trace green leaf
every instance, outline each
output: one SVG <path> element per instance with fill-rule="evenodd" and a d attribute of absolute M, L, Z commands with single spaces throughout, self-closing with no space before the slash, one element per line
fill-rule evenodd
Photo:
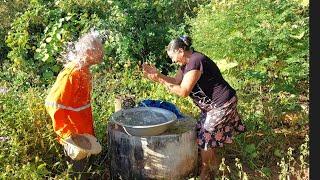
<path fill-rule="evenodd" d="M 304 37 L 305 32 L 304 31 L 302 32 L 298 35 L 291 35 L 289 36 L 295 39 L 299 39 L 298 40 L 302 39 L 303 35 Z"/>
<path fill-rule="evenodd" d="M 46 167 L 46 163 L 44 163 L 40 165 L 36 168 L 39 170 L 44 169 Z"/>
<path fill-rule="evenodd" d="M 235 61 L 231 62 L 227 62 L 227 60 L 223 59 L 218 61 L 217 60 L 217 65 L 221 71 L 222 72 L 226 70 L 228 70 L 237 66 L 238 66 L 238 62 Z"/>
<path fill-rule="evenodd" d="M 54 75 L 51 71 L 47 71 L 43 73 L 43 77 L 48 80 L 52 78 Z"/>
<path fill-rule="evenodd" d="M 300 4 L 305 7 L 309 6 L 309 0 L 300 0 Z"/>
<path fill-rule="evenodd" d="M 262 167 L 261 170 L 263 174 L 269 177 L 271 176 L 271 169 L 266 167 Z"/>
<path fill-rule="evenodd" d="M 59 33 L 57 33 L 56 36 L 58 40 L 61 40 L 61 34 Z"/>
<path fill-rule="evenodd" d="M 256 150 L 255 144 L 250 144 L 245 147 L 245 152 L 249 153 L 250 154 L 255 152 Z"/>
<path fill-rule="evenodd" d="M 44 60 L 44 62 L 48 60 L 49 56 L 50 55 L 46 53 L 42 59 L 43 62 Z"/>
<path fill-rule="evenodd" d="M 293 63 L 303 63 L 304 59 L 296 57 L 292 57 L 285 59 L 286 62 L 290 64 Z"/>
<path fill-rule="evenodd" d="M 266 57 L 261 60 L 261 62 L 260 60 L 258 64 L 264 65 L 269 64 L 270 64 L 278 59 L 277 56 L 270 56 L 272 57 Z"/>
<path fill-rule="evenodd" d="M 282 157 L 281 151 L 278 149 L 277 148 L 274 152 L 274 155 L 278 157 Z"/>
<path fill-rule="evenodd" d="M 53 65 L 55 66 L 51 67 L 52 71 L 56 73 L 58 73 L 60 71 L 60 67 L 57 65 Z"/>
<path fill-rule="evenodd" d="M 36 51 L 38 53 L 42 52 L 41 51 L 41 49 L 37 48 Z"/>
<path fill-rule="evenodd" d="M 46 38 L 46 42 L 48 43 L 51 42 L 52 38 L 51 37 L 47 37 L 49 38 Z"/>
<path fill-rule="evenodd" d="M 72 17 L 73 16 L 68 16 L 64 19 L 67 21 L 69 21 Z"/>

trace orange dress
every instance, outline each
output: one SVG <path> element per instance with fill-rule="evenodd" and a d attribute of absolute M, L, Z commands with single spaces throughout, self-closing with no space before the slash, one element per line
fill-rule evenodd
<path fill-rule="evenodd" d="M 85 133 L 89 134 L 94 135 L 92 112 L 90 101 L 91 97 L 91 75 L 88 68 L 77 69 L 75 63 L 71 62 L 60 72 L 58 76 L 56 81 L 50 91 L 46 99 L 45 103 L 46 109 L 53 121 L 53 126 L 54 130 L 58 136 L 57 140 L 61 143 L 61 138 L 65 139 L 72 134 L 81 134 Z"/>

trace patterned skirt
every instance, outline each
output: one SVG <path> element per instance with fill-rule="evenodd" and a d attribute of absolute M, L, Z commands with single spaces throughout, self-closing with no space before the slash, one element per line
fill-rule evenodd
<path fill-rule="evenodd" d="M 212 109 L 207 112 L 202 112 L 200 118 L 197 122 L 196 128 L 197 132 L 197 141 L 198 147 L 204 150 L 211 148 L 219 147 L 223 147 L 223 143 L 233 143 L 233 135 L 240 133 L 245 132 L 245 125 L 242 123 L 236 108 L 237 104 L 237 97 L 235 96 L 232 98 L 222 106 L 217 108 Z"/>

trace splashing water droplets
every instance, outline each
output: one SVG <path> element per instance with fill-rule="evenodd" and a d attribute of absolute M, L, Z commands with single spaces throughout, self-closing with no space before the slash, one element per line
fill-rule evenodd
<path fill-rule="evenodd" d="M 62 58 L 58 59 L 65 65 L 70 62 L 73 61 L 80 65 L 81 66 L 84 64 L 86 53 L 88 49 L 95 49 L 95 48 L 94 44 L 97 43 L 103 45 L 103 41 L 107 38 L 108 34 L 107 30 L 101 30 L 100 32 L 97 30 L 91 29 L 91 31 L 81 36 L 78 41 L 72 42 L 68 42 L 66 45 L 66 52 L 62 54 Z"/>

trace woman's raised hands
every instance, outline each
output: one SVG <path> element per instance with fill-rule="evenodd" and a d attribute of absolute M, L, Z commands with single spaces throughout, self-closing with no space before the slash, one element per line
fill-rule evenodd
<path fill-rule="evenodd" d="M 143 72 L 144 76 L 151 80 L 156 81 L 160 80 L 159 79 L 159 76 L 160 74 L 156 67 L 153 65 L 144 63 L 142 66 L 143 70 Z"/>

